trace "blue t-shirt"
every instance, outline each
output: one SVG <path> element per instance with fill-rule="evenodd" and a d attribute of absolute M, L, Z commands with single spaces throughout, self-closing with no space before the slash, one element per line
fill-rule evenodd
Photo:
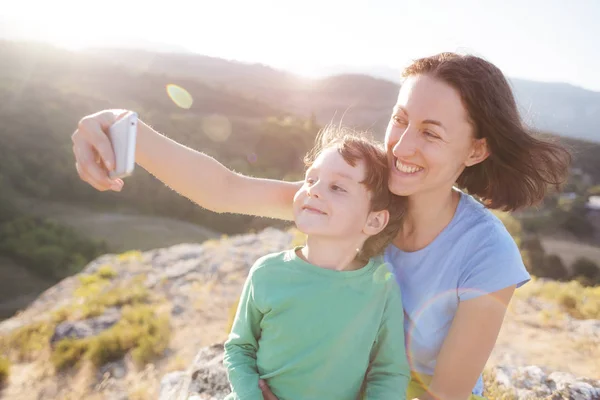
<path fill-rule="evenodd" d="M 498 218 L 470 195 L 460 192 L 461 196 L 454 217 L 445 229 L 425 248 L 412 252 L 404 252 L 392 244 L 386 249 L 385 256 L 401 289 L 405 319 L 405 336 L 407 352 L 413 370 L 424 374 L 433 375 L 437 357 L 448 332 L 460 301 L 471 299 L 516 284 L 518 288 L 531 279 L 525 267 L 516 243 Z M 482 395 L 483 381 L 481 375 L 473 390 L 473 394 Z"/>

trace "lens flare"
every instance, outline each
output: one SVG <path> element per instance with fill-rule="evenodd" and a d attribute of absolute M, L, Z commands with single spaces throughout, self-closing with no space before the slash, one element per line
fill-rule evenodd
<path fill-rule="evenodd" d="M 227 117 L 220 115 L 215 114 L 203 118 L 202 123 L 202 128 L 205 134 L 212 140 L 216 142 L 223 142 L 227 140 L 231 134 L 232 128 L 231 123 Z"/>
<path fill-rule="evenodd" d="M 386 262 L 385 262 L 380 265 L 377 268 L 374 274 L 373 275 L 373 281 L 377 283 L 382 283 L 387 281 L 391 279 L 392 278 L 392 274 L 390 269 L 390 265 Z"/>
<path fill-rule="evenodd" d="M 440 317 L 440 313 L 448 312 L 454 305 L 459 303 L 459 294 L 456 289 L 451 289 L 439 293 L 425 301 L 420 307 L 406 316 L 405 320 L 406 338 L 406 348 L 408 360 L 412 370 L 418 370 L 415 366 L 415 359 L 432 358 L 436 356 L 430 352 L 430 349 L 421 345 L 423 332 L 429 332 L 433 329 L 437 329 L 435 321 Z M 460 294 L 471 297 L 489 294 L 486 292 L 478 289 L 462 288 Z M 500 300 L 492 297 L 492 301 L 502 307 L 507 306 Z"/>
<path fill-rule="evenodd" d="M 179 107 L 185 109 L 189 109 L 193 103 L 193 99 L 190 93 L 185 89 L 180 86 L 173 84 L 167 84 L 166 87 L 167 94 L 172 101 Z"/>

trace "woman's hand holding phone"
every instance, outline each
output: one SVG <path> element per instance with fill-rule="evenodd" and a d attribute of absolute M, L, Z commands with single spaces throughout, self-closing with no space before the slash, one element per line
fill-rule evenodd
<path fill-rule="evenodd" d="M 135 134 L 137 127 L 137 114 L 124 110 L 106 110 L 86 116 L 79 121 L 77 130 L 72 134 L 73 150 L 76 161 L 76 168 L 80 178 L 98 190 L 103 191 L 111 190 L 120 191 L 123 186 L 122 178 L 132 172 L 131 161 L 135 162 Z M 129 133 L 126 134 L 125 140 L 116 140 L 114 149 L 110 137 L 112 132 L 116 139 L 122 132 L 131 132 L 131 121 L 135 122 L 133 142 Z M 127 121 L 130 125 L 114 125 L 122 120 Z"/>

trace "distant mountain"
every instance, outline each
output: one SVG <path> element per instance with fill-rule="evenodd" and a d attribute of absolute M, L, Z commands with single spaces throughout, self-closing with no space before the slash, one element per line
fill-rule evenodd
<path fill-rule="evenodd" d="M 541 82 L 508 77 L 519 106 L 521 114 L 526 124 L 539 130 L 553 132 L 562 136 L 589 140 L 600 142 L 600 93 L 564 83 Z M 355 74 L 364 74 L 400 84 L 400 73 L 399 69 L 380 66 L 354 67 L 349 66 L 338 65 L 323 68 L 322 76 L 351 73 Z"/>
<path fill-rule="evenodd" d="M 343 120 L 344 124 L 383 133 L 387 124 L 390 112 L 397 95 L 398 85 L 385 80 L 362 74 L 343 74 L 320 79 L 304 78 L 291 73 L 260 64 L 251 64 L 194 54 L 162 54 L 141 50 L 96 49 L 89 50 L 88 54 L 147 73 L 160 74 L 181 78 L 198 80 L 224 91 L 243 94 L 246 98 L 258 100 L 299 115 L 309 116 L 313 113 L 321 124 Z"/>
<path fill-rule="evenodd" d="M 250 64 L 188 53 L 174 54 L 160 54 L 155 52 L 113 49 L 95 49 L 93 54 L 151 72 L 193 78 L 255 98 L 293 112 L 307 115 L 313 112 L 321 123 L 343 119 L 344 123 L 380 133 L 384 131 L 399 88 L 400 70 L 384 67 L 354 67 L 338 66 L 323 70 L 328 75 L 313 79 L 305 78 L 261 64 Z M 514 90 L 524 121 L 530 126 L 539 130 L 552 132 L 562 136 L 596 141 L 600 141 L 600 93 L 561 83 L 547 83 L 518 79 L 509 79 Z"/>

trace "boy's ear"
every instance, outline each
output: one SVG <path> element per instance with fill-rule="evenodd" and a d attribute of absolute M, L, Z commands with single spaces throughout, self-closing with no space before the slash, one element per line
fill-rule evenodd
<path fill-rule="evenodd" d="M 369 213 L 363 232 L 368 236 L 372 236 L 377 234 L 383 230 L 389 221 L 389 210 L 383 210 L 381 211 L 373 211 Z"/>

